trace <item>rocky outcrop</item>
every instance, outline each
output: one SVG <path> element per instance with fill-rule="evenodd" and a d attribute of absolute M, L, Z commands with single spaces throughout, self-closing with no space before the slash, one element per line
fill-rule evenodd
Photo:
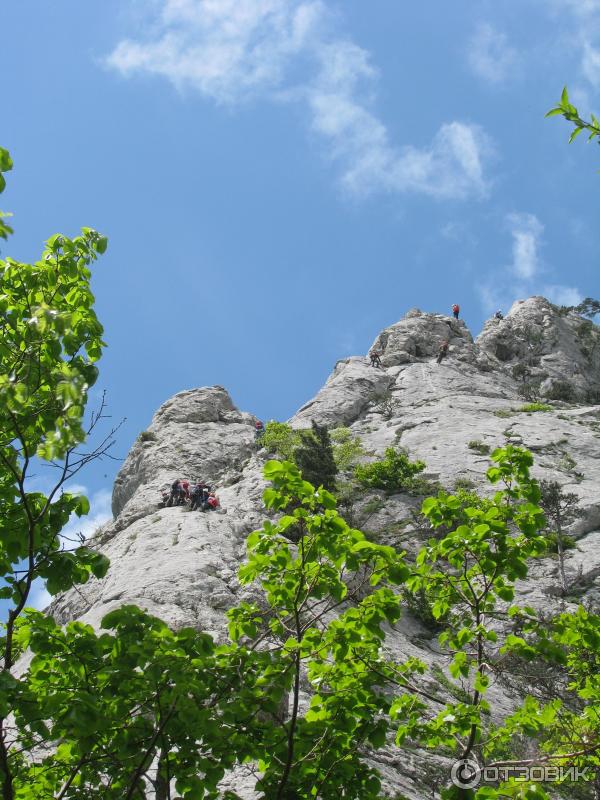
<path fill-rule="evenodd" d="M 382 352 L 381 359 L 384 367 L 390 367 L 429 360 L 437 355 L 440 343 L 448 340 L 454 358 L 462 362 L 474 363 L 476 357 L 472 336 L 463 321 L 439 314 L 429 314 L 416 309 L 411 309 L 402 320 L 385 329 L 379 334 L 372 347 Z"/>
<path fill-rule="evenodd" d="M 548 384 L 567 377 L 581 394 L 600 385 L 600 355 L 594 345 L 598 331 L 573 314 L 562 315 L 543 298 L 533 298 L 514 305 L 505 320 L 490 320 L 475 341 L 462 321 L 414 310 L 381 333 L 373 345 L 383 351 L 381 368 L 371 367 L 367 357 L 340 360 L 322 390 L 290 420 L 294 427 L 308 427 L 312 420 L 331 426 L 348 425 L 371 456 L 381 455 L 388 446 L 403 446 L 411 457 L 426 461 L 426 477 L 450 489 L 460 484 L 488 491 L 484 477 L 489 461 L 485 451 L 510 442 L 530 448 L 536 456 L 535 475 L 556 480 L 578 495 L 583 513 L 570 530 L 577 538 L 577 548 L 568 552 L 568 575 L 577 578 L 583 600 L 600 605 L 600 405 L 556 404 L 552 411 L 527 412 L 511 369 L 524 362 Z M 221 639 L 225 636 L 225 611 L 248 596 L 235 577 L 244 556 L 246 535 L 264 519 L 262 465 L 269 454 L 255 449 L 253 415 L 237 410 L 223 387 L 212 387 L 181 392 L 160 407 L 149 426 L 136 440 L 116 479 L 113 497 L 114 519 L 97 534 L 95 543 L 111 558 L 109 574 L 57 599 L 51 609 L 62 620 L 80 618 L 96 625 L 107 611 L 126 602 L 137 603 L 175 626 L 194 625 Z M 420 540 L 410 520 L 419 500 L 400 494 L 369 506 L 369 497 L 357 509 L 357 522 L 387 543 L 414 551 Z M 429 758 L 432 771 L 449 766 L 430 754 L 418 762 L 390 747 L 375 756 L 390 795 L 401 793 L 411 800 L 422 800 L 426 783 L 422 766 Z M 160 489 L 180 476 L 201 477 L 217 486 L 222 505 L 221 512 L 200 514 L 177 508 L 156 508 Z M 401 659 L 413 654 L 430 664 L 439 659 L 431 633 L 407 613 L 388 635 L 386 648 Z M 564 604 L 556 595 L 556 562 L 549 558 L 536 560 L 527 579 L 518 586 L 522 598 L 549 611 Z M 496 688 L 491 699 L 495 710 L 507 710 L 515 701 Z M 449 340 L 449 355 L 439 366 L 434 359 L 441 341 Z M 386 408 L 377 400 L 387 396 Z"/>
<path fill-rule="evenodd" d="M 313 418 L 323 424 L 332 427 L 348 425 L 358 419 L 375 397 L 384 393 L 393 382 L 393 378 L 384 371 L 376 370 L 369 366 L 368 358 L 353 357 L 342 360 L 337 363 L 332 374 L 316 397 L 302 407 L 291 420 L 291 424 L 296 428 L 309 427 Z"/>
<path fill-rule="evenodd" d="M 585 400 L 596 395 L 600 402 L 600 329 L 574 312 L 562 314 L 558 308 L 542 297 L 533 297 L 514 304 L 505 318 L 501 320 L 493 319 L 487 321 L 483 330 L 476 340 L 478 348 L 504 368 L 511 368 L 518 364 L 525 365 L 530 369 L 532 377 L 542 381 L 542 389 L 549 390 L 556 381 L 567 382 L 574 390 L 573 399 Z"/>

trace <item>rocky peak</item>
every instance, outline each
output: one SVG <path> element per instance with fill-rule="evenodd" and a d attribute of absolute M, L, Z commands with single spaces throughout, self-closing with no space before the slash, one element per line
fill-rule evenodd
<path fill-rule="evenodd" d="M 255 416 L 238 411 L 224 387 L 213 386 L 180 392 L 163 404 L 156 412 L 149 427 L 138 436 L 116 478 L 113 490 L 112 505 L 113 515 L 123 524 L 145 512 L 149 504 L 155 505 L 160 488 L 171 484 L 176 477 L 200 478 L 213 483 L 248 458 L 254 439 Z"/>
<path fill-rule="evenodd" d="M 383 352 L 381 357 L 383 365 L 388 367 L 428 360 L 436 356 L 440 345 L 444 341 L 448 341 L 450 346 L 456 357 L 462 360 L 474 360 L 473 339 L 463 320 L 458 320 L 441 314 L 427 313 L 415 308 L 410 310 L 400 321 L 384 329 L 378 336 L 371 347 Z"/>
<path fill-rule="evenodd" d="M 544 297 L 537 296 L 515 302 L 505 318 L 488 320 L 476 340 L 476 344 L 480 351 L 501 368 L 510 373 L 513 367 L 519 364 L 526 366 L 530 371 L 532 378 L 541 381 L 543 390 L 549 390 L 556 381 L 568 382 L 580 400 L 600 390 L 600 329 L 574 312 L 564 314 Z"/>

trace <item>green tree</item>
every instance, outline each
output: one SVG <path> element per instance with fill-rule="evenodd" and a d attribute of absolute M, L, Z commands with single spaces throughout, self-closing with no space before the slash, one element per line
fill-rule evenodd
<path fill-rule="evenodd" d="M 89 431 L 94 428 L 103 413 L 93 415 L 86 432 L 83 422 L 89 390 L 95 383 L 98 373 L 95 363 L 103 352 L 102 327 L 94 314 L 89 265 L 106 249 L 107 239 L 88 227 L 74 240 L 58 234 L 49 239 L 39 261 L 30 265 L 8 257 L 0 261 L 0 526 L 0 596 L 10 604 L 2 642 L 3 681 L 0 685 L 0 772 L 5 800 L 15 797 L 8 717 L 13 709 L 17 682 L 12 673 L 16 657 L 15 632 L 36 578 L 42 579 L 51 595 L 87 581 L 90 575 L 103 576 L 108 568 L 108 559 L 84 545 L 69 552 L 62 547 L 59 535 L 71 514 L 85 515 L 90 507 L 86 498 L 62 491 L 63 485 L 91 460 L 105 454 L 110 443 L 110 436 L 91 452 L 80 449 Z M 51 464 L 55 478 L 46 494 L 31 487 L 34 474 L 42 464 Z M 0 173 L 10 169 L 13 163 L 5 150 L 0 150 Z M 11 232 L 5 224 L 0 232 L 5 237 Z M 0 192 L 6 187 L 4 177 L 0 174 Z"/>
<path fill-rule="evenodd" d="M 565 569 L 565 534 L 564 527 L 574 521 L 583 512 L 578 508 L 579 498 L 577 494 L 565 492 L 558 481 L 549 481 L 543 480 L 540 484 L 541 493 L 540 500 L 540 505 L 544 512 L 549 523 L 550 530 L 556 537 L 558 559 L 561 590 L 563 594 L 567 594 L 568 584 Z"/>
<path fill-rule="evenodd" d="M 300 432 L 291 428 L 287 423 L 283 423 L 271 420 L 265 425 L 265 431 L 259 439 L 259 446 L 264 448 L 270 453 L 282 456 L 284 459 L 293 460 L 295 451 L 301 440 Z"/>
<path fill-rule="evenodd" d="M 391 448 L 386 448 L 384 460 L 357 466 L 355 472 L 355 476 L 361 486 L 365 488 L 380 489 L 390 493 L 410 490 L 414 483 L 414 477 L 425 469 L 425 464 L 421 461 L 411 462 L 405 452 Z"/>
<path fill-rule="evenodd" d="M 335 461 L 333 448 L 330 436 L 326 427 L 320 425 L 313 421 L 311 430 L 301 432 L 301 441 L 294 453 L 294 460 L 300 469 L 305 479 L 316 486 L 321 486 L 330 491 L 335 490 L 335 477 L 339 471 Z"/>
<path fill-rule="evenodd" d="M 330 433 L 330 437 L 333 444 L 333 454 L 336 465 L 340 472 L 344 472 L 353 468 L 356 464 L 366 453 L 363 447 L 359 436 L 353 436 L 352 431 L 347 427 L 341 427 L 333 429 Z"/>
<path fill-rule="evenodd" d="M 13 162 L 8 151 L 0 146 L 0 193 L 2 193 L 6 185 L 6 180 L 3 173 L 11 170 L 13 166 Z M 12 228 L 4 221 L 6 218 L 11 216 L 9 213 L 0 211 L 0 238 L 7 240 L 9 235 L 13 233 Z"/>

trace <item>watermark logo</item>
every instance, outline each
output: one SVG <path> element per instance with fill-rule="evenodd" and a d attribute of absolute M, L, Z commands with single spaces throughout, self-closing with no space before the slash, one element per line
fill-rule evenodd
<path fill-rule="evenodd" d="M 495 784 L 512 780 L 517 782 L 540 783 L 594 781 L 594 774 L 589 767 L 541 766 L 506 766 L 480 767 L 475 761 L 464 759 L 454 763 L 451 770 L 451 778 L 453 785 L 460 788 L 469 789 L 475 788 L 482 783 Z"/>
<path fill-rule="evenodd" d="M 468 789 L 474 788 L 478 786 L 481 780 L 481 771 L 477 763 L 468 759 L 464 759 L 454 763 L 451 770 L 451 779 L 453 784 L 458 787 Z"/>

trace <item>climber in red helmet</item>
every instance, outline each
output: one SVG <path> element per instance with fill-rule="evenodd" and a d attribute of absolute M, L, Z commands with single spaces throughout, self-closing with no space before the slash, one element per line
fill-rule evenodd
<path fill-rule="evenodd" d="M 460 309 L 459 305 L 455 303 L 452 307 L 452 310 L 454 318 L 457 319 L 459 318 Z"/>

